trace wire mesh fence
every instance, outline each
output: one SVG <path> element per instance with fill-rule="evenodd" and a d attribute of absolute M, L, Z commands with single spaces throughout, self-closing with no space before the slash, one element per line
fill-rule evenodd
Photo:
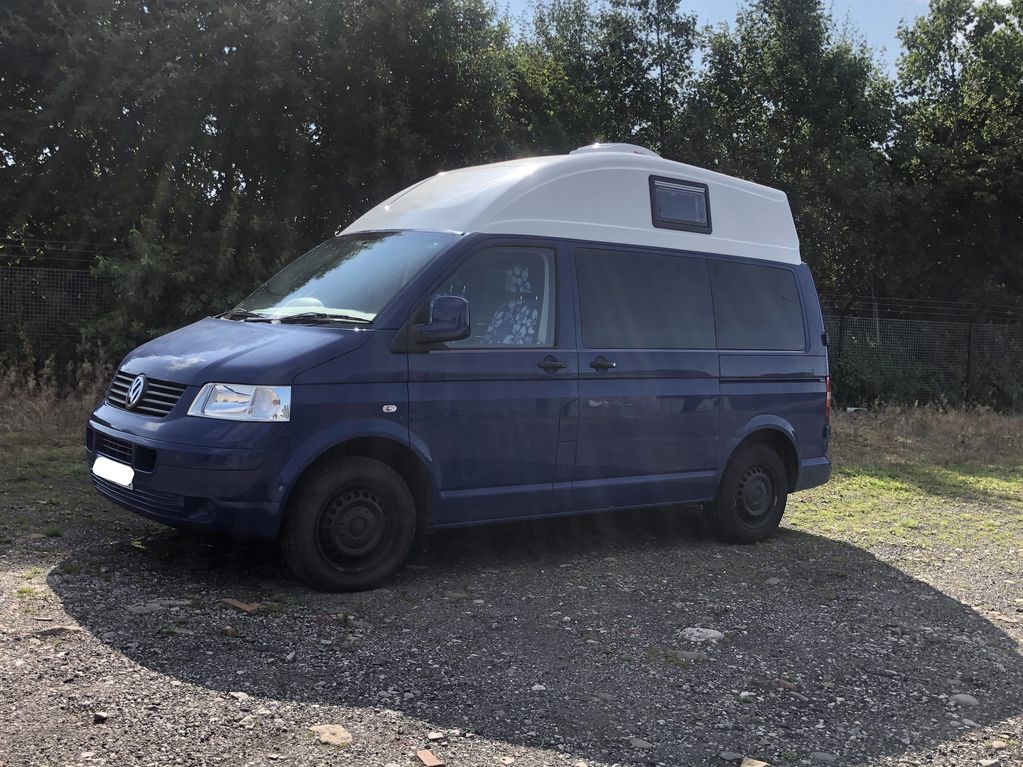
<path fill-rule="evenodd" d="M 862 297 L 823 296 L 821 302 L 827 331 L 836 399 L 847 405 L 868 405 L 879 401 L 973 403 L 1005 408 L 1023 408 L 1023 309 L 987 305 Z M 110 306 L 111 284 L 85 270 L 0 265 L 0 355 L 29 348 L 38 360 L 53 354 L 71 360 L 83 326 L 99 318 Z"/>
<path fill-rule="evenodd" d="M 37 360 L 53 355 L 67 359 L 73 354 L 84 325 L 100 317 L 109 307 L 110 285 L 85 270 L 55 268 L 0 265 L 0 356 L 29 351 Z"/>
<path fill-rule="evenodd" d="M 824 296 L 821 301 L 829 340 L 829 351 L 836 397 L 848 404 L 870 404 L 877 401 L 973 403 L 1005 408 L 1023 407 L 1023 310 L 1013 307 L 901 299 Z"/>

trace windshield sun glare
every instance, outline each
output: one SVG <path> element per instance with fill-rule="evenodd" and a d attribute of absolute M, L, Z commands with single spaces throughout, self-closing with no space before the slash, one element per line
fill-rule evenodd
<path fill-rule="evenodd" d="M 451 233 L 401 231 L 361 233 L 337 236 L 317 246 L 291 263 L 261 286 L 228 314 L 231 319 L 367 323 L 372 322 L 381 309 L 439 253 L 457 239 L 458 235 Z"/>

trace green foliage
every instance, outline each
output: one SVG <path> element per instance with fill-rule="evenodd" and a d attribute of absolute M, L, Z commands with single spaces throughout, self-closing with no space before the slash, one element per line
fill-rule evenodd
<path fill-rule="evenodd" d="M 971 402 L 984 404 L 1000 411 L 1023 411 L 1023 379 L 1018 368 L 1006 365 L 983 368 L 971 379 L 969 394 Z"/>
<path fill-rule="evenodd" d="M 696 17 L 682 12 L 679 0 L 612 0 L 596 11 L 583 0 L 553 0 L 536 8 L 531 31 L 514 46 L 512 76 L 515 90 L 510 109 L 524 145 L 543 151 L 565 151 L 593 141 L 623 141 L 661 147 L 668 133 L 685 117 L 686 100 L 693 80 L 693 53 L 697 45 Z"/>
<path fill-rule="evenodd" d="M 840 406 L 875 406 L 882 403 L 896 403 L 914 405 L 934 403 L 953 405 L 963 404 L 966 392 L 963 372 L 952 368 L 943 368 L 933 363 L 903 359 L 902 355 L 867 341 L 847 350 L 830 362 L 835 402 Z"/>
<path fill-rule="evenodd" d="M 1018 303 L 1023 289 L 1020 248 L 1023 229 L 1023 65 L 1023 2 L 1002 3 L 995 0 L 932 0 L 930 13 L 900 32 L 904 49 L 898 70 L 903 100 L 898 134 L 892 148 L 894 170 L 911 193 L 912 208 L 907 208 L 906 227 L 898 242 L 914 256 L 904 266 L 895 289 L 914 290 L 930 297 Z"/>
<path fill-rule="evenodd" d="M 904 49 L 896 82 L 884 75 L 864 41 L 838 28 L 822 0 L 752 0 L 730 25 L 701 29 L 679 0 L 539 0 L 528 27 L 516 36 L 486 0 L 46 0 L 6 0 L 0 10 L 0 239 L 0 254 L 57 266 L 98 253 L 95 269 L 116 287 L 110 311 L 89 329 L 94 338 L 117 339 L 124 347 L 236 302 L 272 272 L 393 192 L 438 170 L 534 153 L 563 152 L 594 140 L 632 141 L 679 159 L 781 188 L 788 193 L 805 257 L 824 291 L 1019 304 L 1023 291 L 1023 1 L 932 0 L 929 12 L 901 31 Z M 864 396 L 885 396 L 896 384 L 870 379 L 866 369 L 848 373 Z M 1000 401 L 1019 401 L 1007 377 L 978 388 Z"/>
<path fill-rule="evenodd" d="M 268 275 L 383 197 L 442 168 L 497 159 L 510 153 L 505 105 L 509 76 L 507 29 L 481 0 L 406 0 L 298 3 L 284 0 L 186 0 L 156 4 L 86 0 L 41 3 L 17 0 L 0 11 L 4 33 L 0 65 L 12 87 L 4 89 L 2 145 L 8 166 L 0 190 L 0 218 L 8 236 L 107 245 L 96 268 L 116 285 L 116 310 L 103 320 L 102 333 L 130 342 L 233 304 Z"/>

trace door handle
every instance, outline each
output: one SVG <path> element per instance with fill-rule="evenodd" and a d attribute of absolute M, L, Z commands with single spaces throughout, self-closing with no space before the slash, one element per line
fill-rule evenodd
<path fill-rule="evenodd" d="M 551 355 L 547 355 L 542 361 L 538 363 L 538 367 L 548 372 L 555 372 L 567 367 L 567 363 L 559 360 Z"/>
<path fill-rule="evenodd" d="M 602 355 L 600 355 L 590 362 L 589 365 L 592 369 L 599 371 L 605 371 L 616 367 L 616 363 L 607 359 Z"/>

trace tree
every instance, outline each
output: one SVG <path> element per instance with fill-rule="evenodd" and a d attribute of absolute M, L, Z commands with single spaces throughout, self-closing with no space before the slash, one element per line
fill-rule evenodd
<path fill-rule="evenodd" d="M 613 0 L 596 12 L 583 0 L 553 0 L 536 8 L 531 32 L 515 48 L 513 119 L 522 126 L 524 142 L 541 151 L 565 151 L 593 141 L 633 142 L 658 149 L 683 113 L 692 81 L 692 58 L 696 43 L 696 17 L 681 12 L 679 0 Z"/>
<path fill-rule="evenodd" d="M 592 55 L 595 43 L 595 19 L 586 0 L 553 0 L 535 7 L 530 30 L 517 41 L 512 50 L 510 116 L 516 127 L 515 141 L 530 152 L 551 153 L 568 151 L 598 138 L 599 114 L 602 102 L 594 82 Z"/>
<path fill-rule="evenodd" d="M 56 266 L 92 256 L 118 293 L 102 334 L 130 343 L 232 304 L 265 276 L 391 193 L 438 170 L 537 152 L 564 152 L 594 140 L 636 142 L 675 158 L 786 190 L 807 259 L 822 290 L 1019 303 L 1023 294 L 1023 104 L 1023 0 L 933 0 L 928 15 L 903 31 L 898 95 L 861 39 L 839 32 L 820 0 L 754 0 L 730 26 L 700 30 L 678 0 L 543 0 L 528 31 L 516 38 L 484 0 L 9 0 L 0 6 L 0 239 L 0 248 Z"/>
<path fill-rule="evenodd" d="M 155 4 L 134 0 L 14 0 L 3 9 L 0 53 L 4 80 L 2 145 L 7 166 L 0 204 L 5 237 L 71 241 L 103 249 L 96 269 L 116 286 L 116 311 L 105 320 L 107 334 L 130 342 L 232 304 L 279 266 L 336 231 L 380 199 L 443 168 L 493 160 L 509 153 L 505 100 L 508 89 L 507 28 L 481 0 L 307 0 L 176 0 Z"/>
<path fill-rule="evenodd" d="M 900 31 L 904 52 L 899 63 L 899 84 L 904 103 L 900 130 L 895 144 L 894 166 L 911 192 L 911 241 L 905 241 L 907 262 L 901 276 L 903 290 L 946 299 L 1018 303 L 1023 295 L 1023 100 L 1023 3 L 967 0 L 932 0 L 928 15 Z"/>
<path fill-rule="evenodd" d="M 595 56 L 596 87 L 603 96 L 602 130 L 614 140 L 630 141 L 659 150 L 664 147 L 668 133 L 684 115 L 693 73 L 693 53 L 696 43 L 696 16 L 681 12 L 679 0 L 614 0 L 597 18 L 598 35 Z"/>

